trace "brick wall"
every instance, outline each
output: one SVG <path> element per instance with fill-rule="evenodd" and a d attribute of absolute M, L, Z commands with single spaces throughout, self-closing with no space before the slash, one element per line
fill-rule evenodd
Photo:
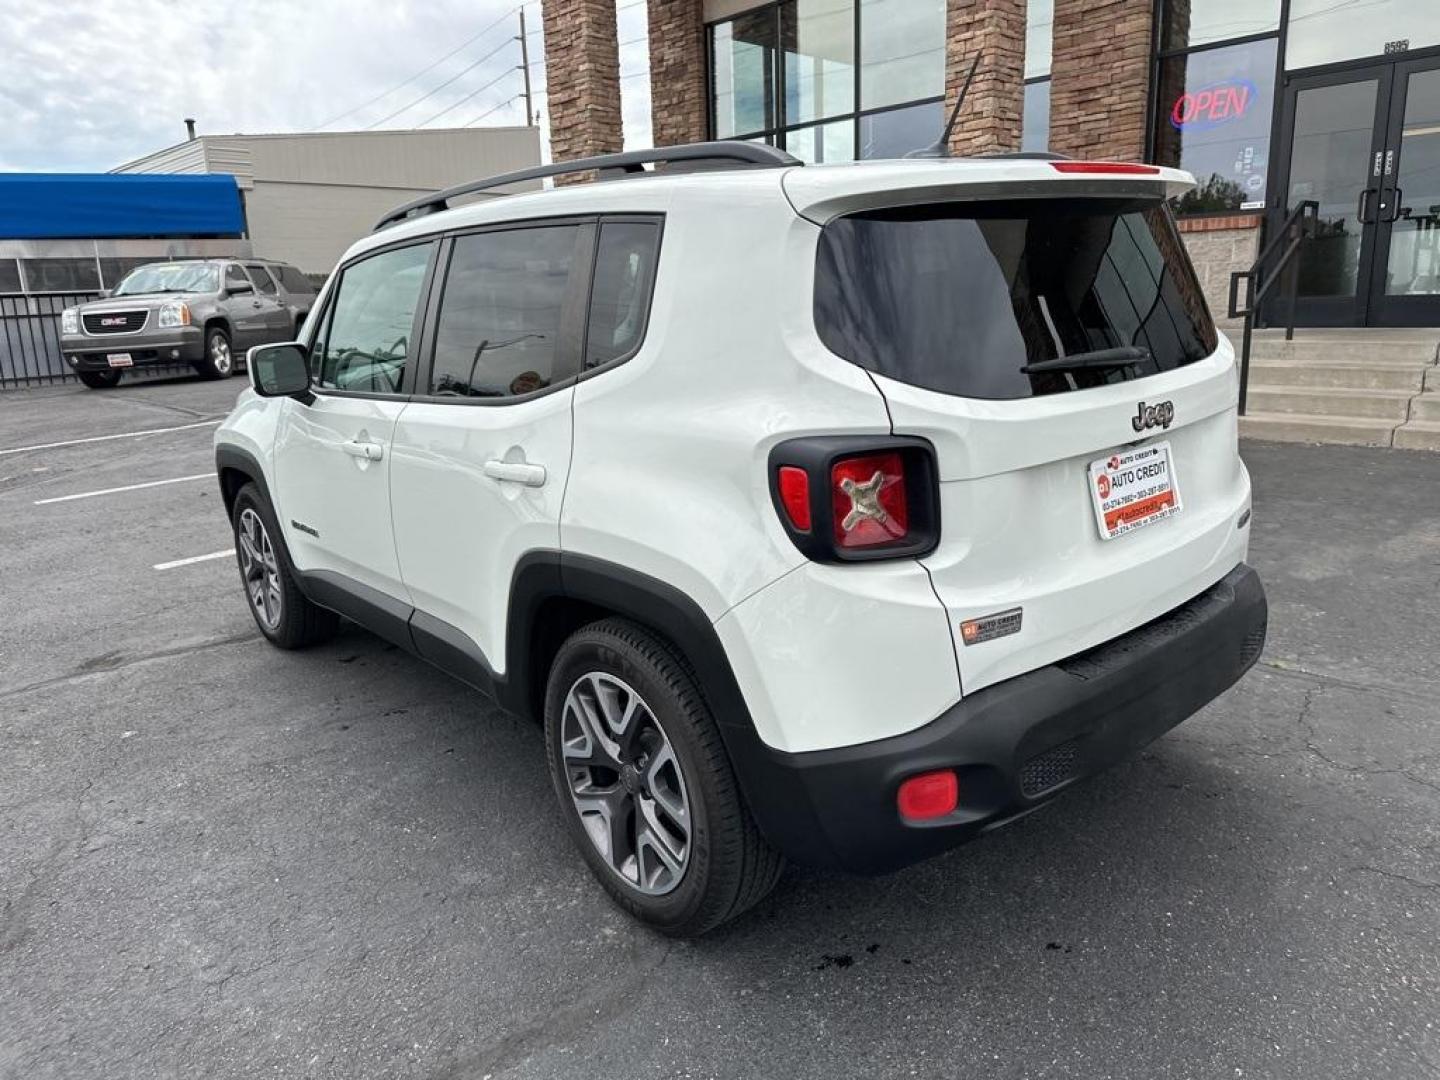
<path fill-rule="evenodd" d="M 1081 158 L 1139 160 L 1144 154 L 1152 26 L 1152 0 L 1055 0 L 1049 148 L 1054 152 Z"/>
<path fill-rule="evenodd" d="M 982 58 L 949 142 L 952 153 L 961 154 L 1019 150 L 1021 139 L 1026 0 L 947 0 L 946 109 L 952 109 L 977 51 Z"/>
<path fill-rule="evenodd" d="M 1226 318 L 1230 274 L 1234 271 L 1248 269 L 1258 253 L 1259 218 L 1256 214 L 1180 219 L 1179 226 L 1187 249 L 1203 289 L 1213 317 L 1222 326 L 1238 325 L 1239 321 Z"/>
<path fill-rule="evenodd" d="M 648 11 L 653 144 L 658 147 L 705 140 L 708 132 L 706 70 L 701 0 L 648 0 Z"/>
<path fill-rule="evenodd" d="M 619 81 L 619 64 L 614 0 L 541 0 L 547 76 L 547 100 L 552 158 L 558 161 L 620 151 L 623 145 Z"/>

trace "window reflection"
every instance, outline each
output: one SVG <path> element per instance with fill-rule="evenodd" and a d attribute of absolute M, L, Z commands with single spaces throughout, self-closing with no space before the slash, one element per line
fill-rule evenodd
<path fill-rule="evenodd" d="M 861 0 L 861 106 L 866 109 L 942 95 L 945 83 L 946 0 Z"/>
<path fill-rule="evenodd" d="M 773 81 L 775 38 L 774 11 L 759 11 L 714 26 L 712 37 L 712 68 L 714 80 L 713 108 L 716 135 L 721 138 L 767 130 L 774 126 L 774 90 Z"/>
<path fill-rule="evenodd" d="M 789 0 L 781 8 L 782 35 L 785 46 L 785 114 L 787 123 L 799 123 L 851 112 L 854 108 L 854 12 L 851 0 Z"/>

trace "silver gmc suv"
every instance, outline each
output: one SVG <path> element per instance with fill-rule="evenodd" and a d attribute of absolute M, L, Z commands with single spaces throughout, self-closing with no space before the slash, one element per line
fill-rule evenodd
<path fill-rule="evenodd" d="M 125 369 L 157 364 L 190 363 L 204 378 L 226 378 L 235 372 L 235 358 L 252 346 L 295 339 L 316 295 L 308 279 L 294 267 L 269 260 L 208 260 L 153 263 L 138 267 L 121 280 L 109 296 L 62 312 L 61 346 L 68 364 L 86 386 L 97 389 L 115 386 Z"/>

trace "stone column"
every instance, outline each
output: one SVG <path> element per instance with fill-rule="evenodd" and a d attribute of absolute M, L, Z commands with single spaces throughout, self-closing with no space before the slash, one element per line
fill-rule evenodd
<path fill-rule="evenodd" d="M 947 0 L 946 119 L 954 105 L 977 51 L 982 56 L 950 140 L 951 153 L 961 155 L 1018 150 L 1021 143 L 1024 67 L 1026 0 Z"/>
<path fill-rule="evenodd" d="M 615 0 L 541 0 L 547 77 L 547 106 L 549 115 L 551 153 L 556 162 L 620 151 L 623 145 Z"/>
<path fill-rule="evenodd" d="M 1149 93 L 1153 0 L 1055 0 L 1049 148 L 1054 152 L 1080 158 L 1096 159 L 1141 160 L 1145 151 L 1145 123 Z"/>
<path fill-rule="evenodd" d="M 648 0 L 652 138 L 656 147 L 703 141 L 708 137 L 708 97 L 704 32 L 701 0 Z"/>

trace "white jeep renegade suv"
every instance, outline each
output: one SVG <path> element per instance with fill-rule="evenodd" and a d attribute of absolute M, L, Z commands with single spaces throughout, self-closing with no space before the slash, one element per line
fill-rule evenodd
<path fill-rule="evenodd" d="M 1188 174 L 1153 166 L 1015 157 L 806 166 L 769 147 L 720 142 L 550 166 L 463 186 L 400 208 L 343 257 L 297 343 L 251 350 L 251 385 L 217 435 L 217 466 L 249 604 L 263 634 L 286 649 L 324 639 L 343 614 L 543 724 L 550 772 L 570 834 L 601 883 L 622 907 L 668 934 L 698 934 L 752 906 L 775 882 L 784 858 L 873 874 L 918 861 L 1019 816 L 1155 739 L 1234 683 L 1260 654 L 1267 603 L 1246 558 L 1251 486 L 1237 452 L 1235 355 L 1214 327 L 1165 201 L 1193 184 Z M 625 177 L 448 206 L 453 197 L 580 168 Z"/>

